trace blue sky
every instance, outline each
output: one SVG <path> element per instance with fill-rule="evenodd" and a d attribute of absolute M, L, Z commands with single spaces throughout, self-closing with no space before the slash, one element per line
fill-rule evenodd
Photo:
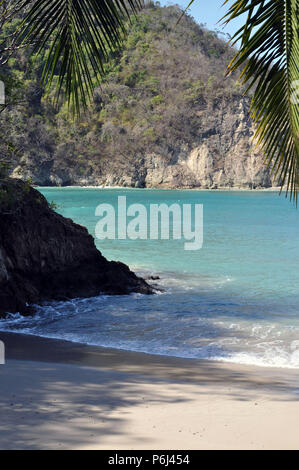
<path fill-rule="evenodd" d="M 206 23 L 207 29 L 218 30 L 222 30 L 223 27 L 216 23 L 224 16 L 227 10 L 228 5 L 222 6 L 225 0 L 195 0 L 193 4 L 190 8 L 189 12 L 194 18 L 198 23 Z M 223 30 L 224 33 L 228 33 L 232 35 L 242 24 L 242 20 L 239 19 L 226 26 Z M 161 6 L 165 6 L 173 4 L 177 4 L 181 7 L 185 9 L 189 4 L 190 0 L 182 0 L 174 1 L 164 0 L 160 0 Z"/>

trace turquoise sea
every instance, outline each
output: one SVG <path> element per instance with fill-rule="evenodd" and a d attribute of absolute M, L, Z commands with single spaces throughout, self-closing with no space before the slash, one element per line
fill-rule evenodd
<path fill-rule="evenodd" d="M 299 211 L 287 200 L 276 192 L 240 191 L 207 191 L 71 188 L 39 188 L 44 195 L 59 206 L 58 212 L 87 227 L 91 234 L 95 235 L 95 227 L 99 218 L 95 216 L 95 209 L 101 202 L 116 205 L 118 195 L 127 196 L 127 202 L 145 204 L 157 203 L 204 204 L 204 243 L 200 251 L 184 251 L 184 240 L 96 240 L 97 246 L 108 259 L 121 260 L 144 276 L 151 274 L 161 276 L 157 283 L 165 292 L 152 296 L 100 296 L 96 298 L 51 303 L 41 306 L 34 318 L 24 318 L 16 315 L 0 322 L 0 329 L 69 340 L 84 343 L 151 353 L 191 358 L 199 358 L 271 366 L 299 368 Z"/>

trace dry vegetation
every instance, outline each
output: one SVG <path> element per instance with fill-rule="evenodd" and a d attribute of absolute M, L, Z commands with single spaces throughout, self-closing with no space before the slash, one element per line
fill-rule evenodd
<path fill-rule="evenodd" d="M 43 57 L 31 56 L 25 48 L 21 50 L 2 67 L 1 72 L 11 83 L 17 84 L 19 98 L 1 113 L 0 131 L 19 152 L 24 169 L 22 174 L 26 175 L 26 166 L 36 166 L 36 179 L 43 167 L 55 164 L 64 167 L 72 168 L 82 176 L 90 174 L 96 167 L 99 172 L 111 163 L 111 159 L 118 160 L 120 165 L 142 158 L 145 152 L 154 152 L 169 160 L 175 155 L 176 149 L 183 145 L 191 149 L 195 141 L 205 134 L 205 116 L 210 115 L 219 101 L 228 102 L 241 95 L 241 90 L 233 77 L 225 78 L 226 67 L 234 52 L 226 45 L 227 38 L 221 39 L 217 33 L 206 30 L 203 25 L 197 25 L 191 17 L 186 16 L 176 25 L 180 12 L 179 7 L 163 7 L 152 4 L 133 20 L 125 43 L 121 52 L 111 58 L 101 87 L 96 90 L 91 108 L 81 118 L 79 123 L 73 123 L 64 104 L 58 110 L 54 109 L 48 100 L 42 97 L 42 90 L 40 85 Z M 2 35 L 13 29 L 14 25 L 8 25 Z"/>

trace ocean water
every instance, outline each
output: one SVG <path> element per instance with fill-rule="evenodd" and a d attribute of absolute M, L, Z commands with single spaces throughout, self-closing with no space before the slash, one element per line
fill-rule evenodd
<path fill-rule="evenodd" d="M 95 227 L 99 218 L 94 215 L 97 204 L 106 203 L 116 205 L 118 196 L 127 196 L 127 204 L 140 203 L 147 206 L 152 203 L 204 204 L 204 243 L 200 251 L 184 251 L 184 240 L 96 240 L 97 246 L 108 259 L 121 260 L 144 276 L 151 274 L 161 276 L 156 282 L 164 291 L 151 297 L 135 294 L 128 296 L 101 296 L 90 299 L 79 299 L 66 302 L 52 302 L 39 307 L 37 315 L 29 319 L 15 314 L 0 322 L 0 330 L 11 331 L 68 340 L 76 342 L 165 355 L 299 369 L 299 213 L 293 205 L 275 192 L 239 191 L 206 191 L 70 188 L 39 188 L 45 196 L 59 205 L 58 212 L 87 227 L 91 234 L 95 235 Z"/>

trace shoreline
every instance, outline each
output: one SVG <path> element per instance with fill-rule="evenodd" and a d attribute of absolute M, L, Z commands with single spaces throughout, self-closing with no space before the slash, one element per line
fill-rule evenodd
<path fill-rule="evenodd" d="M 0 398 L 0 449 L 7 449 L 169 449 L 177 450 L 206 449 L 299 449 L 298 419 L 299 381 L 297 370 L 267 368 L 146 354 L 91 346 L 13 333 L 0 333 L 0 338 L 6 345 L 6 364 L 0 366 L 1 393 Z"/>
<path fill-rule="evenodd" d="M 253 373 L 262 378 L 271 378 L 278 375 L 286 381 L 290 379 L 290 383 L 298 380 L 298 395 L 299 393 L 299 380 L 298 369 L 273 366 L 265 366 L 204 359 L 188 358 L 128 350 L 74 342 L 68 340 L 51 338 L 21 333 L 7 332 L 0 331 L 0 339 L 5 345 L 6 360 L 21 360 L 35 362 L 57 363 L 77 366 L 103 368 L 126 371 L 126 365 L 130 363 L 130 370 L 139 373 L 143 372 L 147 375 L 155 376 L 152 366 L 158 366 L 166 370 L 169 366 L 178 370 L 187 370 L 191 373 L 189 379 L 196 376 L 195 370 L 210 369 L 223 369 L 227 374 L 233 370 L 236 374 L 246 372 Z M 176 380 L 181 380 L 186 376 L 185 372 L 182 376 L 175 375 Z M 149 369 L 140 369 L 147 365 Z"/>
<path fill-rule="evenodd" d="M 125 186 L 97 186 L 89 185 L 83 186 L 79 185 L 63 186 L 45 186 L 33 185 L 34 188 L 38 190 L 41 189 L 70 189 L 68 190 L 77 189 L 89 189 L 125 190 L 142 191 L 140 190 L 161 191 L 189 191 L 212 192 L 280 192 L 280 187 L 260 188 L 256 188 L 252 189 L 248 188 L 219 188 L 215 189 L 201 188 L 151 188 L 148 187 L 142 188 L 129 187 Z"/>
<path fill-rule="evenodd" d="M 4 331 L 0 330 L 0 340 L 7 341 L 9 345 L 13 345 L 10 351 L 10 359 L 18 359 L 16 350 L 14 347 L 17 341 L 26 346 L 29 345 L 29 356 L 25 360 L 36 361 L 32 356 L 32 345 L 33 344 L 40 348 L 43 343 L 51 342 L 49 344 L 57 347 L 58 351 L 64 353 L 69 348 L 88 348 L 101 352 L 109 351 L 117 355 L 130 355 L 146 357 L 150 360 L 156 358 L 174 361 L 199 362 L 199 364 L 214 364 L 220 366 L 234 367 L 259 369 L 277 371 L 287 371 L 299 372 L 299 366 L 278 365 L 253 363 L 247 362 L 239 362 L 232 360 L 227 360 L 190 357 L 178 356 L 159 353 L 155 353 L 119 348 L 111 346 L 105 346 L 74 341 L 67 339 L 57 338 L 37 335 L 33 334 Z M 45 362 L 52 362 L 54 357 L 45 355 L 44 358 Z M 62 349 L 60 345 L 66 346 Z M 57 361 L 64 363 L 64 360 Z M 31 343 L 30 339 L 32 339 L 32 344 Z"/>

